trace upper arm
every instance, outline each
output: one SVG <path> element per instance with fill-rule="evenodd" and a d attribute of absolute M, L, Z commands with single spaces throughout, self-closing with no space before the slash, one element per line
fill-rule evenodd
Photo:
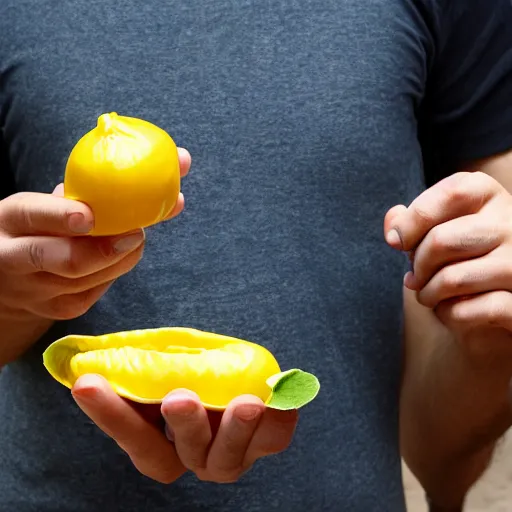
<path fill-rule="evenodd" d="M 512 193 L 512 29 L 512 3 L 508 0 L 438 0 L 435 57 L 430 70 L 424 102 L 419 112 L 419 134 L 423 149 L 426 179 L 428 185 L 456 171 L 482 171 L 492 176 Z M 422 371 L 432 350 L 446 342 L 450 335 L 431 310 L 419 305 L 413 292 L 404 288 L 405 371 Z"/>
<path fill-rule="evenodd" d="M 426 176 L 428 185 L 458 170 L 467 170 L 475 160 L 489 167 L 488 158 L 506 152 L 512 148 L 512 29 L 512 3 L 508 0 L 438 0 L 434 58 L 429 73 L 424 101 L 418 113 L 419 135 L 423 148 Z"/>

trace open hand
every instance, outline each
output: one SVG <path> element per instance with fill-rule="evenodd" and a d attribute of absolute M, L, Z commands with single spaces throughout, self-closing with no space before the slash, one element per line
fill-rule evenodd
<path fill-rule="evenodd" d="M 171 483 L 190 470 L 201 480 L 227 484 L 238 480 L 260 458 L 286 450 L 292 439 L 298 418 L 297 411 L 280 411 L 267 408 L 260 399 L 247 394 L 234 399 L 223 413 L 207 411 L 201 404 L 197 395 L 187 390 L 175 390 L 166 397 L 161 406 L 143 405 L 127 401 L 116 394 L 105 379 L 96 375 L 86 375 L 77 380 L 72 392 L 77 403 L 82 410 L 87 415 L 128 454 L 136 468 L 143 474 L 162 483 Z"/>

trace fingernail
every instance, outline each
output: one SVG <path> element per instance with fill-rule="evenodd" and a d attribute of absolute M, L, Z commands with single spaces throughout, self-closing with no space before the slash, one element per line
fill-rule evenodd
<path fill-rule="evenodd" d="M 391 245 L 392 246 L 400 246 L 401 248 L 401 239 L 397 230 L 396 229 L 392 229 L 387 233 L 386 238 L 387 243 Z"/>
<path fill-rule="evenodd" d="M 122 238 L 117 240 L 114 244 L 113 248 L 116 253 L 123 253 L 131 251 L 135 249 L 141 245 L 144 240 L 144 234 L 145 233 L 141 232 L 130 234 Z"/>
<path fill-rule="evenodd" d="M 70 230 L 75 233 L 80 234 L 85 234 L 89 232 L 93 227 L 93 222 L 86 220 L 85 216 L 81 213 L 77 212 L 78 213 L 73 213 L 69 216 L 68 221 L 68 225 Z"/>
<path fill-rule="evenodd" d="M 197 407 L 196 402 L 192 400 L 190 396 L 184 393 L 174 393 L 176 394 L 171 394 L 164 398 L 163 404 L 162 404 L 165 408 L 166 412 L 173 414 L 173 415 L 186 416 L 190 415 L 195 412 Z M 172 410 L 168 411 L 170 407 Z"/>
<path fill-rule="evenodd" d="M 257 418 L 261 413 L 261 408 L 254 405 L 248 404 L 244 404 L 236 407 L 235 412 L 236 417 L 243 421 L 251 421 Z"/>
<path fill-rule="evenodd" d="M 413 272 L 411 271 L 410 271 L 405 274 L 403 282 L 405 287 L 409 288 L 411 290 L 415 291 L 416 289 L 416 280 Z"/>

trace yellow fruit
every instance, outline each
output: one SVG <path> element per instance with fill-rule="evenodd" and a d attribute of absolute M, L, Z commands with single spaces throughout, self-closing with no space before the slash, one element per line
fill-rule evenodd
<path fill-rule="evenodd" d="M 173 140 L 164 130 L 144 120 L 109 113 L 99 116 L 96 127 L 84 135 L 77 143 L 71 152 L 66 166 L 64 182 L 64 193 L 65 197 L 86 203 L 93 211 L 96 224 L 90 234 L 94 236 L 116 235 L 155 224 L 165 219 L 172 211 L 176 204 L 180 190 L 180 174 L 177 148 Z"/>
<path fill-rule="evenodd" d="M 72 388 L 78 377 L 90 373 L 99 374 L 106 378 L 116 393 L 121 396 L 140 403 L 160 403 L 167 393 L 178 388 L 185 388 L 196 392 L 205 407 L 212 410 L 224 410 L 231 400 L 241 394 L 253 394 L 265 402 L 270 397 L 272 389 L 266 381 L 280 372 L 279 365 L 273 355 L 261 345 L 230 337 L 188 328 L 172 327 L 120 332 L 96 336 L 67 336 L 51 344 L 43 354 L 44 365 L 53 377 L 68 388 Z"/>

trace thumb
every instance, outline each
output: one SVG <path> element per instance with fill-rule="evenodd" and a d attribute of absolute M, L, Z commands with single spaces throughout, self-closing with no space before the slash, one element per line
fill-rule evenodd
<path fill-rule="evenodd" d="M 84 235 L 91 231 L 94 224 L 94 218 L 92 210 L 84 203 L 58 196 L 63 187 L 57 186 L 52 194 L 21 192 L 8 197 L 0 202 L 0 228 L 11 235 L 18 236 L 44 235 L 49 236 L 69 236 Z"/>
<path fill-rule="evenodd" d="M 404 205 L 396 205 L 388 211 L 385 217 L 384 222 L 384 233 L 386 241 L 390 246 L 396 249 L 402 249 L 402 245 L 399 234 L 394 228 L 395 221 L 401 214 L 407 210 L 407 207 Z"/>

